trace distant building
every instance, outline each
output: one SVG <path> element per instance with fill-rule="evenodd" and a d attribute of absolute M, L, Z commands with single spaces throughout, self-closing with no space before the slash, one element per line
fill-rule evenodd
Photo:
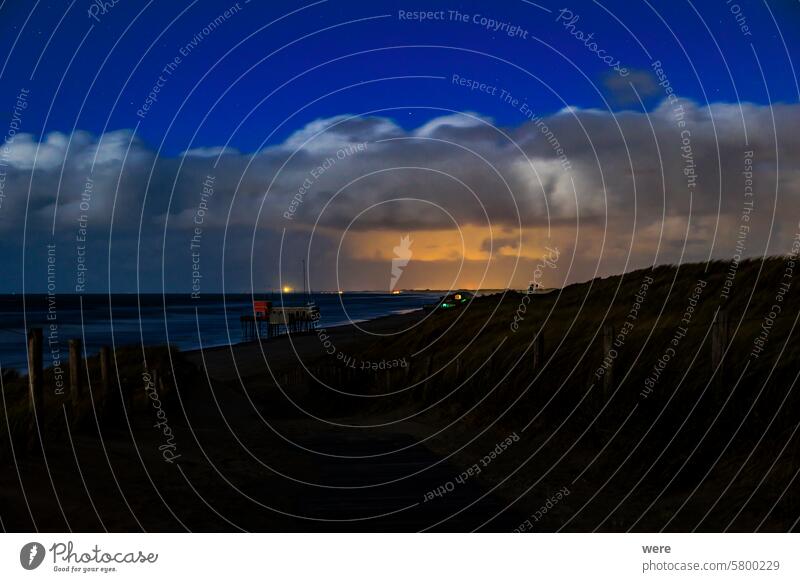
<path fill-rule="evenodd" d="M 547 294 L 552 292 L 556 289 L 552 288 L 545 288 L 541 286 L 538 282 L 531 281 L 527 290 L 527 294 Z"/>

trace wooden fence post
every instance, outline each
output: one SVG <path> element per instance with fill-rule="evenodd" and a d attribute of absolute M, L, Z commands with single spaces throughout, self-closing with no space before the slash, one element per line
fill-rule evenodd
<path fill-rule="evenodd" d="M 103 346 L 100 350 L 101 389 L 102 397 L 106 405 L 106 406 L 116 399 L 112 398 L 110 372 L 111 374 L 111 363 L 110 350 L 107 346 Z"/>
<path fill-rule="evenodd" d="M 29 423 L 30 433 L 31 439 L 37 433 L 37 427 L 40 431 L 44 421 L 43 363 L 43 357 L 42 353 L 43 345 L 43 337 L 41 328 L 31 328 L 28 333 L 28 375 L 29 409 L 30 414 Z"/>
<path fill-rule="evenodd" d="M 68 343 L 69 349 L 69 365 L 70 393 L 73 409 L 78 406 L 82 395 L 82 390 L 81 367 L 82 366 L 81 353 L 81 339 L 70 339 Z"/>
<path fill-rule="evenodd" d="M 718 390 L 721 391 L 724 385 L 724 381 L 725 377 L 723 359 L 730 340 L 729 333 L 728 315 L 727 311 L 719 310 L 716 315 L 712 327 L 712 339 L 711 352 L 712 374 L 716 370 L 715 383 Z"/>
<path fill-rule="evenodd" d="M 533 369 L 535 372 L 540 370 L 544 365 L 544 347 L 543 332 L 539 330 L 533 341 L 532 351 L 533 353 Z"/>
<path fill-rule="evenodd" d="M 614 372 L 613 374 L 614 363 L 611 354 L 613 350 L 613 345 L 615 334 L 615 330 L 614 326 L 610 324 L 606 324 L 603 328 L 603 344 L 604 350 L 603 354 L 605 359 L 609 362 L 603 377 L 603 383 L 604 395 L 608 396 L 614 385 Z"/>
<path fill-rule="evenodd" d="M 722 363 L 723 357 L 728 344 L 728 319 L 727 312 L 720 310 L 716 314 L 712 330 L 712 364 L 715 368 Z"/>

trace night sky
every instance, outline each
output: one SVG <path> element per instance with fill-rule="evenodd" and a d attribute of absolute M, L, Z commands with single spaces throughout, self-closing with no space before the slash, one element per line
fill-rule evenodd
<path fill-rule="evenodd" d="M 302 2 L 34 1 L 0 2 L 0 131 L 7 142 L 0 158 L 0 220 L 5 270 L 0 292 L 42 292 L 51 278 L 59 292 L 190 292 L 202 272 L 202 292 L 266 290 L 282 282 L 299 287 L 299 261 L 307 257 L 314 289 L 386 289 L 402 235 L 410 235 L 412 253 L 398 287 L 525 287 L 550 248 L 558 248 L 559 264 L 543 269 L 544 285 L 558 285 L 656 264 L 787 253 L 800 219 L 800 89 L 795 69 L 800 53 L 800 2 L 526 2 Z M 737 247 L 743 203 L 755 201 L 745 243 Z M 750 178 L 754 196 L 744 195 Z"/>

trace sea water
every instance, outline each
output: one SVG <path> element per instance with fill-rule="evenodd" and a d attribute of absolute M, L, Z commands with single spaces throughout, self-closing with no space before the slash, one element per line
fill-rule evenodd
<path fill-rule="evenodd" d="M 53 358 L 59 355 L 63 361 L 67 360 L 69 338 L 81 339 L 90 355 L 98 352 L 101 346 L 150 345 L 172 344 L 183 350 L 232 344 L 241 341 L 240 315 L 252 315 L 253 295 L 247 294 L 205 295 L 196 300 L 185 294 L 114 294 L 108 295 L 0 295 L 0 368 L 24 370 L 26 366 L 26 328 L 39 327 L 43 329 L 45 366 L 51 365 Z M 309 298 L 302 294 L 258 295 L 255 299 L 273 301 L 274 305 L 296 306 L 314 300 L 321 312 L 320 327 L 330 327 L 418 309 L 427 303 L 435 301 L 439 294 L 422 292 L 396 294 L 366 293 L 314 294 Z"/>

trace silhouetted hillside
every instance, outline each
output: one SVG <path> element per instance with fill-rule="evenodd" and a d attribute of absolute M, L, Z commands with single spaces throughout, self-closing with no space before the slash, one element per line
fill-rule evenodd
<path fill-rule="evenodd" d="M 399 406 L 402 399 L 422 399 L 444 417 L 470 427 L 464 438 L 486 428 L 489 434 L 525 431 L 524 443 L 502 458 L 507 470 L 482 475 L 499 483 L 513 471 L 501 489 L 511 500 L 524 493 L 518 504 L 535 508 L 550 492 L 569 485 L 573 492 L 536 526 L 541 529 L 655 529 L 752 530 L 758 528 L 782 530 L 797 526 L 784 518 L 798 514 L 796 473 L 798 469 L 798 392 L 795 385 L 800 366 L 796 327 L 800 298 L 792 258 L 743 261 L 737 268 L 728 262 L 659 267 L 568 286 L 556 293 L 530 296 L 530 303 L 517 293 L 478 298 L 468 309 L 438 312 L 412 332 L 374 345 L 366 359 L 410 357 L 410 378 L 423 384 L 382 406 Z M 604 348 L 605 326 L 614 326 L 610 354 Z M 541 336 L 543 361 L 534 362 L 536 336 Z M 721 364 L 715 368 L 711 351 L 718 349 Z M 433 372 L 433 381 L 423 382 L 428 368 Z M 445 437 L 439 444 L 442 452 L 449 450 Z"/>

